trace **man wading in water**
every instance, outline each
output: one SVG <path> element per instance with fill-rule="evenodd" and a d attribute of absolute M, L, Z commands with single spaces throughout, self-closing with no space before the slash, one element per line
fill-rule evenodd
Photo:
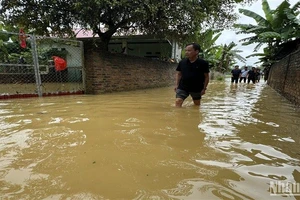
<path fill-rule="evenodd" d="M 180 61 L 177 67 L 176 72 L 177 70 L 176 79 L 176 84 L 175 88 L 176 96 L 175 107 L 182 107 L 183 102 L 190 94 L 192 98 L 195 105 L 199 106 L 200 104 L 201 96 L 205 94 L 209 80 L 209 67 L 208 63 L 204 60 L 199 58 L 198 55 L 200 51 L 200 45 L 195 43 L 191 43 L 186 46 L 185 51 L 186 58 Z"/>

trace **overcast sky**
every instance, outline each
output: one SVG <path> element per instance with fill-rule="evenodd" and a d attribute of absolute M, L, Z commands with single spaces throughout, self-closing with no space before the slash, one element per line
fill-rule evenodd
<path fill-rule="evenodd" d="M 239 41 L 239 40 L 250 36 L 252 35 L 236 34 L 235 35 L 235 31 L 228 30 L 224 30 L 221 36 L 217 39 L 217 44 L 228 44 L 233 41 L 234 42 L 239 45 L 234 49 L 238 49 L 243 51 L 243 52 L 239 54 L 244 57 L 254 53 L 253 50 L 256 45 L 254 45 L 242 46 Z M 249 6 L 244 6 L 243 8 L 249 10 L 254 11 L 261 16 L 265 18 L 264 11 L 263 13 L 262 6 L 262 1 L 260 0 L 256 0 L 258 1 L 254 3 Z M 251 23 L 256 25 L 256 23 L 253 19 L 243 15 L 244 14 L 239 14 L 240 18 L 238 19 L 237 23 L 246 24 L 251 24 Z M 275 9 L 284 0 L 268 0 L 269 5 L 271 9 Z M 247 58 L 246 64 L 249 65 L 256 65 L 258 64 L 253 64 L 258 61 L 258 57 L 249 57 L 251 58 Z M 295 3 L 299 1 L 297 0 L 289 0 L 291 6 L 295 5 Z M 238 64 L 241 66 L 246 65 L 238 60 Z M 238 14 L 238 8 L 241 8 L 241 6 L 236 7 L 236 11 Z M 258 52 L 262 52 L 263 48 L 262 46 Z"/>

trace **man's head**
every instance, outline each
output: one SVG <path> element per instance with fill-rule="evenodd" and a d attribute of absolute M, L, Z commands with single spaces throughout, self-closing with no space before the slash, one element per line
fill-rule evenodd
<path fill-rule="evenodd" d="M 237 65 L 235 65 L 235 69 L 238 69 L 240 67 Z"/>
<path fill-rule="evenodd" d="M 187 58 L 191 60 L 192 59 L 193 59 L 197 58 L 199 53 L 201 49 L 199 44 L 193 43 L 189 43 L 191 44 L 187 44 L 185 48 L 185 54 Z"/>
<path fill-rule="evenodd" d="M 246 65 L 245 67 L 244 67 L 246 71 L 248 68 Z"/>

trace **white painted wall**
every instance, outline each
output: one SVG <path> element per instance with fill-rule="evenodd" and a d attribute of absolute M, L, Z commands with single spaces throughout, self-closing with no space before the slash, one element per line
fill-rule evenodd
<path fill-rule="evenodd" d="M 59 50 L 64 49 L 68 52 L 67 55 L 66 59 L 67 61 L 67 66 L 70 67 L 81 67 L 83 66 L 83 62 L 82 58 L 83 56 L 82 54 L 83 52 L 80 46 L 76 46 L 61 44 L 59 43 L 51 44 L 51 46 L 47 45 L 47 43 L 39 45 L 38 49 L 41 48 L 56 48 Z"/>

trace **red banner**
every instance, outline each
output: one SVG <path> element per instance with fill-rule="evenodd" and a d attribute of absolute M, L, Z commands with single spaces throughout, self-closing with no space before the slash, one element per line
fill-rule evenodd
<path fill-rule="evenodd" d="M 23 29 L 20 29 L 19 34 L 20 45 L 22 48 L 26 48 L 26 41 L 27 35 L 26 37 L 25 33 Z"/>

